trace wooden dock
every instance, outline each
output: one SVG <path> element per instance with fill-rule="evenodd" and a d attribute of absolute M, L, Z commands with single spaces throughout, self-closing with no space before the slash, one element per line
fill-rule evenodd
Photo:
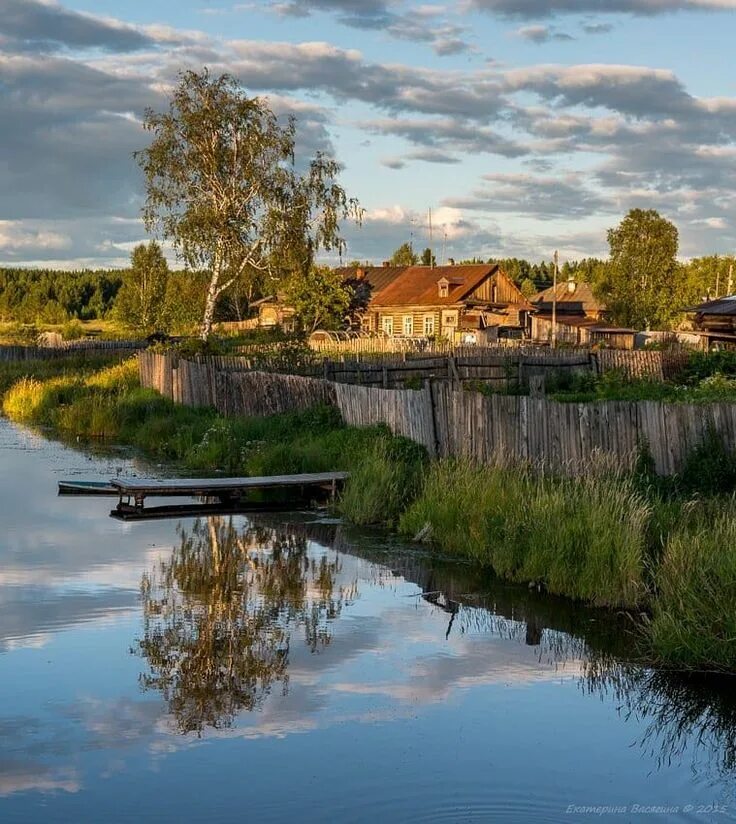
<path fill-rule="evenodd" d="M 118 512 L 143 512 L 146 497 L 177 497 L 214 499 L 223 504 L 233 504 L 240 500 L 249 492 L 268 489 L 291 489 L 303 492 L 308 489 L 320 489 L 327 492 L 334 498 L 338 485 L 345 482 L 350 474 L 346 472 L 324 472 L 292 475 L 232 478 L 186 479 L 159 479 L 151 480 L 129 479 L 114 479 L 109 482 L 119 496 Z"/>

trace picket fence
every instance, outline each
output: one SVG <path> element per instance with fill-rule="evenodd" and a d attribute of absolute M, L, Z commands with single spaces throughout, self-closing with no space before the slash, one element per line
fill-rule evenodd
<path fill-rule="evenodd" d="M 640 448 L 646 443 L 658 474 L 669 475 L 679 472 L 688 456 L 711 428 L 729 449 L 736 450 L 736 403 L 678 404 L 646 401 L 628 402 L 561 403 L 544 398 L 484 394 L 465 391 L 452 380 L 427 380 L 420 390 L 393 389 L 329 381 L 325 379 L 251 371 L 219 370 L 210 361 L 190 361 L 148 351 L 139 355 L 141 382 L 182 404 L 214 407 L 226 415 L 260 416 L 310 408 L 318 404 L 336 405 L 345 423 L 354 426 L 387 425 L 392 431 L 424 445 L 432 456 L 470 458 L 481 463 L 528 462 L 571 474 L 583 474 L 597 455 L 623 467 L 631 464 Z"/>

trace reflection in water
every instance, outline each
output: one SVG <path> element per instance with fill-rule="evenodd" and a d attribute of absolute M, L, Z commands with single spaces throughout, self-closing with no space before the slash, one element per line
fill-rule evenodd
<path fill-rule="evenodd" d="M 601 656 L 590 660 L 581 683 L 585 691 L 615 699 L 624 718 L 637 718 L 643 725 L 643 732 L 637 743 L 659 768 L 679 763 L 688 751 L 693 753 L 692 769 L 700 774 L 733 780 L 736 774 L 736 680 L 733 676 L 665 671 L 641 667 L 608 657 Z"/>
<path fill-rule="evenodd" d="M 143 578 L 144 634 L 138 645 L 151 670 L 140 677 L 145 689 L 160 689 L 181 732 L 200 732 L 206 727 L 230 726 L 239 711 L 256 709 L 277 682 L 287 691 L 289 649 L 294 628 L 301 627 L 308 648 L 314 653 L 331 642 L 330 624 L 340 613 L 343 604 L 356 596 L 356 588 L 335 588 L 335 577 L 339 570 L 339 558 L 323 556 L 316 560 L 308 555 L 306 538 L 278 528 L 248 526 L 238 531 L 231 518 L 213 517 L 195 522 L 189 533 L 179 526 L 180 544 L 171 557 Z"/>
<path fill-rule="evenodd" d="M 139 646 L 151 669 L 140 678 L 145 687 L 161 690 L 181 733 L 231 725 L 239 711 L 257 710 L 275 683 L 287 690 L 290 643 L 298 627 L 308 650 L 315 653 L 330 643 L 332 623 L 357 595 L 357 586 L 337 587 L 341 551 L 370 560 L 370 586 L 389 586 L 402 579 L 419 586 L 418 597 L 447 615 L 445 635 L 491 636 L 528 647 L 539 662 L 579 676 L 583 691 L 616 701 L 623 719 L 634 718 L 643 725 L 637 744 L 660 767 L 680 761 L 689 752 L 700 758 L 699 771 L 726 777 L 736 775 L 736 697 L 729 681 L 648 669 L 633 661 L 630 624 L 598 611 L 479 575 L 477 569 L 398 548 L 388 549 L 383 541 L 354 540 L 339 526 L 315 523 L 286 524 L 264 520 L 238 530 L 231 520 L 219 517 L 196 522 L 189 532 L 179 526 L 180 546 L 143 581 L 145 632 Z M 316 557 L 307 551 L 310 540 L 333 552 Z"/>

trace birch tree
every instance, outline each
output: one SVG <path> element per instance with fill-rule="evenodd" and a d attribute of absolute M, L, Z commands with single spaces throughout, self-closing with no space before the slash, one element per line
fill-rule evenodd
<path fill-rule="evenodd" d="M 609 230 L 610 261 L 603 281 L 598 288 L 605 297 L 617 323 L 639 329 L 665 329 L 670 327 L 681 312 L 684 280 L 682 267 L 677 263 L 678 231 L 675 225 L 653 210 L 632 209 L 617 227 Z"/>
<path fill-rule="evenodd" d="M 165 113 L 146 112 L 144 127 L 154 136 L 149 147 L 135 154 L 145 176 L 147 195 L 143 214 L 147 230 L 170 241 L 187 269 L 207 271 L 209 276 L 201 328 L 201 339 L 207 340 L 211 331 L 219 296 L 250 271 L 273 281 L 308 273 L 318 250 L 343 250 L 340 221 L 361 216 L 357 201 L 348 197 L 338 182 L 339 163 L 318 152 L 302 174 L 297 170 L 294 153 L 296 130 L 294 117 L 281 124 L 264 99 L 247 97 L 237 80 L 228 74 L 212 77 L 206 69 L 202 72 L 183 72 Z"/>

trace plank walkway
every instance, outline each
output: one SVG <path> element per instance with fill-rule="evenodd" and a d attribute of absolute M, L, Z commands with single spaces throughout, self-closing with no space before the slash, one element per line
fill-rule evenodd
<path fill-rule="evenodd" d="M 328 489 L 334 497 L 338 484 L 347 480 L 349 472 L 326 472 L 276 476 L 261 476 L 234 478 L 172 479 L 141 480 L 137 479 L 114 479 L 110 482 L 120 496 L 119 509 L 129 508 L 132 499 L 136 510 L 142 510 L 146 497 L 196 497 L 215 498 L 225 501 L 236 500 L 249 491 L 265 489 L 317 487 Z"/>

